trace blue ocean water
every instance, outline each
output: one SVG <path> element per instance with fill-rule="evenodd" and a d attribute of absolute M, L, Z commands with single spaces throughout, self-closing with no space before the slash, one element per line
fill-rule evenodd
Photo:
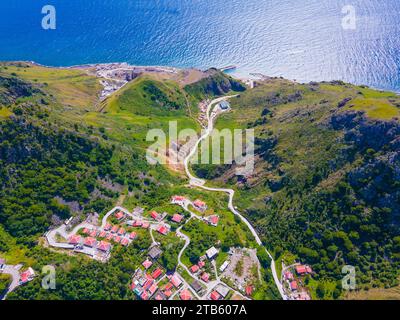
<path fill-rule="evenodd" d="M 0 0 L 0 60 L 32 60 L 46 65 L 64 66 L 88 63 L 125 61 L 136 65 L 161 65 L 204 68 L 213 66 L 220 67 L 233 64 L 238 66 L 236 73 L 244 77 L 252 71 L 274 76 L 282 76 L 300 81 L 313 81 L 339 79 L 359 84 L 367 84 L 374 87 L 400 91 L 400 0 L 180 0 Z M 42 8 L 46 4 L 54 5 L 57 11 L 57 30 L 45 30 L 41 28 Z M 346 30 L 342 29 L 342 7 L 348 4 L 353 5 L 356 11 L 356 30 Z"/>

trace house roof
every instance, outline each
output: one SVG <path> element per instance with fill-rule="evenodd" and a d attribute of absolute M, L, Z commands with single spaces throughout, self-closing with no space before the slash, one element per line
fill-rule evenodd
<path fill-rule="evenodd" d="M 121 243 L 123 246 L 127 246 L 129 244 L 129 240 L 127 238 L 123 238 L 121 241 Z"/>
<path fill-rule="evenodd" d="M 158 246 L 154 246 L 149 250 L 148 254 L 152 259 L 156 259 L 161 255 L 162 251 Z"/>
<path fill-rule="evenodd" d="M 183 196 L 180 196 L 176 195 L 172 197 L 173 201 L 184 201 L 187 199 Z"/>
<path fill-rule="evenodd" d="M 164 226 L 159 226 L 157 230 L 160 234 L 166 235 L 168 233 L 168 229 Z"/>
<path fill-rule="evenodd" d="M 154 294 L 158 288 L 157 284 L 153 283 L 155 284 L 152 284 L 148 290 L 150 294 L 150 296 Z"/>
<path fill-rule="evenodd" d="M 206 254 L 209 259 L 211 259 L 216 255 L 218 254 L 218 250 L 214 247 L 212 247 L 206 251 Z"/>
<path fill-rule="evenodd" d="M 99 250 L 104 251 L 109 251 L 111 247 L 111 244 L 110 243 L 105 241 L 101 241 L 98 247 Z"/>
<path fill-rule="evenodd" d="M 211 224 L 217 225 L 219 221 L 219 216 L 215 215 L 211 216 L 210 215 L 210 219 L 209 217 Z"/>
<path fill-rule="evenodd" d="M 150 260 L 146 259 L 148 260 L 145 260 L 142 264 L 145 268 L 146 269 L 147 269 L 153 264 Z"/>
<path fill-rule="evenodd" d="M 196 280 L 194 280 L 191 284 L 192 288 L 197 292 L 199 292 L 202 288 L 202 287 L 198 281 Z"/>
<path fill-rule="evenodd" d="M 303 274 L 307 272 L 307 269 L 305 265 L 297 265 L 295 268 L 297 273 L 299 274 Z"/>
<path fill-rule="evenodd" d="M 214 300 L 218 300 L 222 297 L 220 295 L 217 291 L 213 291 L 210 296 L 211 299 Z"/>
<path fill-rule="evenodd" d="M 201 278 L 204 282 L 208 282 L 209 280 L 209 274 L 205 272 L 204 272 L 201 277 Z"/>
<path fill-rule="evenodd" d="M 178 214 L 174 214 L 172 218 L 172 221 L 179 223 L 182 221 L 183 217 L 182 215 Z"/>
<path fill-rule="evenodd" d="M 203 268 L 205 266 L 205 262 L 203 261 L 199 261 L 198 264 L 199 268 Z"/>
<path fill-rule="evenodd" d="M 156 270 L 155 269 L 151 275 L 154 279 L 156 279 L 160 276 L 162 275 L 162 270 L 158 268 Z"/>
<path fill-rule="evenodd" d="M 96 237 L 97 235 L 97 230 L 92 230 L 90 234 L 91 237 Z"/>
<path fill-rule="evenodd" d="M 248 287 L 247 285 L 245 289 L 246 295 L 251 296 L 251 295 L 253 291 L 253 287 L 249 285 Z"/>
<path fill-rule="evenodd" d="M 164 293 L 166 297 L 170 297 L 172 295 L 172 291 L 170 290 L 166 290 Z"/>
<path fill-rule="evenodd" d="M 190 271 L 193 273 L 195 273 L 199 270 L 199 266 L 198 265 L 194 265 L 190 267 Z"/>
<path fill-rule="evenodd" d="M 177 275 L 174 275 L 170 280 L 173 285 L 177 288 L 182 284 L 181 278 L 180 280 Z"/>
<path fill-rule="evenodd" d="M 142 226 L 142 221 L 138 220 L 136 220 L 133 225 L 133 226 L 138 227 Z"/>
<path fill-rule="evenodd" d="M 190 291 L 186 289 L 185 289 L 181 291 L 180 296 L 181 300 L 191 300 L 192 297 Z"/>
<path fill-rule="evenodd" d="M 99 235 L 99 237 L 104 238 L 106 235 L 107 234 L 106 231 L 101 231 Z"/>
<path fill-rule="evenodd" d="M 111 232 L 116 233 L 118 231 L 119 227 L 115 225 L 115 226 L 112 227 Z"/>
<path fill-rule="evenodd" d="M 69 239 L 69 241 L 68 239 L 69 244 L 78 244 L 81 240 L 81 236 L 79 235 L 72 235 Z"/>
<path fill-rule="evenodd" d="M 148 300 L 149 297 L 148 296 L 147 292 L 143 292 L 141 295 L 141 299 L 144 300 Z"/>
<path fill-rule="evenodd" d="M 109 230 L 113 227 L 112 226 L 110 223 L 107 223 L 104 228 L 104 230 L 108 231 Z"/>
<path fill-rule="evenodd" d="M 84 228 L 82 232 L 85 234 L 89 234 L 90 232 L 90 230 L 88 228 Z"/>
<path fill-rule="evenodd" d="M 119 235 L 121 235 L 125 234 L 125 229 L 124 228 L 120 228 L 118 232 Z"/>
<path fill-rule="evenodd" d="M 121 241 L 121 237 L 119 236 L 115 236 L 114 239 L 115 242 L 119 243 Z"/>
<path fill-rule="evenodd" d="M 87 237 L 84 241 L 84 245 L 91 247 L 93 247 L 96 243 L 97 242 L 95 238 L 91 237 Z"/>
<path fill-rule="evenodd" d="M 291 283 L 290 281 L 290 287 L 292 290 L 296 290 L 298 287 L 298 285 L 296 281 L 292 281 Z"/>
<path fill-rule="evenodd" d="M 124 217 L 124 213 L 121 211 L 120 211 L 116 213 L 115 216 L 118 220 L 122 219 Z"/>
<path fill-rule="evenodd" d="M 156 220 L 157 220 L 159 216 L 157 212 L 156 211 L 152 211 L 151 213 L 151 217 Z"/>
<path fill-rule="evenodd" d="M 206 203 L 198 199 L 194 201 L 193 204 L 198 207 L 205 207 L 206 205 Z"/>
<path fill-rule="evenodd" d="M 111 240 L 113 237 L 114 236 L 110 233 L 109 232 L 106 236 L 107 241 L 108 240 Z"/>
<path fill-rule="evenodd" d="M 149 228 L 150 224 L 148 222 L 144 222 L 141 224 L 142 228 L 146 229 Z"/>

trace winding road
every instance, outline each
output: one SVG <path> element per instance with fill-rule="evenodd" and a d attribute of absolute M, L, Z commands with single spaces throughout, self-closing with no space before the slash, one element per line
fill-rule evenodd
<path fill-rule="evenodd" d="M 5 265 L 4 269 L 0 272 L 1 273 L 10 275 L 12 279 L 12 281 L 8 288 L 4 294 L 1 298 L 3 300 L 5 300 L 7 295 L 14 290 L 15 290 L 15 288 L 19 286 L 20 273 L 19 272 L 15 267 L 16 266 L 9 265 Z"/>
<path fill-rule="evenodd" d="M 201 188 L 208 191 L 218 192 L 222 192 L 228 194 L 229 198 L 228 207 L 230 211 L 241 219 L 247 226 L 250 230 L 259 246 L 263 247 L 266 252 L 271 260 L 271 270 L 275 283 L 280 294 L 283 300 L 288 300 L 288 298 L 284 292 L 281 282 L 279 280 L 276 270 L 275 262 L 272 256 L 268 250 L 264 247 L 261 240 L 258 235 L 256 231 L 247 219 L 240 214 L 235 208 L 233 204 L 233 200 L 235 192 L 233 189 L 215 188 L 205 186 L 206 181 L 198 178 L 193 175 L 190 171 L 189 166 L 190 160 L 194 155 L 198 147 L 202 141 L 209 137 L 209 136 L 213 130 L 214 124 L 215 115 L 211 112 L 216 104 L 220 102 L 236 96 L 237 95 L 228 96 L 215 99 L 211 101 L 207 108 L 207 118 L 208 124 L 207 128 L 205 132 L 197 141 L 189 153 L 184 160 L 184 165 L 186 174 L 190 180 L 190 185 Z"/>

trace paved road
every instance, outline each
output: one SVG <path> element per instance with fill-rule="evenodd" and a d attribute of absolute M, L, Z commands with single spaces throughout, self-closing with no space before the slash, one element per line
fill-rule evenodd
<path fill-rule="evenodd" d="M 206 139 L 211 133 L 213 129 L 215 116 L 213 116 L 211 112 L 213 108 L 217 103 L 235 96 L 227 96 L 220 98 L 216 99 L 210 102 L 207 109 L 207 114 L 208 126 L 205 133 L 198 140 L 191 151 L 184 160 L 184 164 L 186 173 L 190 180 L 190 184 L 208 191 L 221 192 L 227 193 L 229 197 L 228 207 L 230 211 L 239 217 L 247 226 L 250 230 L 256 240 L 257 244 L 263 247 L 271 260 L 271 271 L 276 285 L 283 300 L 287 300 L 288 298 L 284 292 L 282 285 L 277 275 L 276 269 L 275 262 L 272 256 L 268 250 L 264 247 L 256 231 L 247 219 L 240 214 L 235 208 L 233 204 L 233 200 L 235 192 L 233 189 L 215 188 L 207 187 L 204 185 L 206 181 L 202 179 L 196 177 L 190 172 L 189 165 L 190 160 L 195 153 L 198 147 L 202 140 Z"/>
<path fill-rule="evenodd" d="M 5 265 L 5 267 L 3 271 L 1 273 L 10 275 L 12 278 L 12 282 L 9 287 L 8 289 L 2 298 L 2 300 L 4 300 L 8 294 L 14 290 L 19 286 L 19 282 L 20 274 L 18 270 L 13 266 L 9 265 Z"/>

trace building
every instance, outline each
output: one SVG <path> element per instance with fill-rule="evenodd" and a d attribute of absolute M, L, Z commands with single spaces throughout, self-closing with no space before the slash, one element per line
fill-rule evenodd
<path fill-rule="evenodd" d="M 125 234 L 125 229 L 121 227 L 118 231 L 118 233 L 121 237 L 122 236 Z"/>
<path fill-rule="evenodd" d="M 291 283 L 290 281 L 290 288 L 292 291 L 296 291 L 298 289 L 298 285 L 296 281 L 292 281 Z"/>
<path fill-rule="evenodd" d="M 160 217 L 160 216 L 156 211 L 152 211 L 150 215 L 151 215 L 151 216 L 154 220 L 159 221 Z"/>
<path fill-rule="evenodd" d="M 201 278 L 204 282 L 208 282 L 209 281 L 209 277 L 210 277 L 208 273 L 204 272 L 201 277 Z"/>
<path fill-rule="evenodd" d="M 120 243 L 121 239 L 121 237 L 116 235 L 113 240 L 115 241 L 113 242 Z"/>
<path fill-rule="evenodd" d="M 76 245 L 80 244 L 81 240 L 81 236 L 79 235 L 74 235 L 70 236 L 70 237 L 68 241 L 68 243 L 72 245 Z"/>
<path fill-rule="evenodd" d="M 109 252 L 111 248 L 111 244 L 110 243 L 105 241 L 101 241 L 98 247 L 98 250 L 100 250 L 104 252 Z"/>
<path fill-rule="evenodd" d="M 151 267 L 153 263 L 148 259 L 146 259 L 142 264 L 143 266 L 146 270 Z"/>
<path fill-rule="evenodd" d="M 91 231 L 90 236 L 90 237 L 95 238 L 97 235 L 97 230 L 95 229 Z"/>
<path fill-rule="evenodd" d="M 253 292 L 253 287 L 249 285 L 250 286 L 246 286 L 245 291 L 247 296 L 251 296 Z"/>
<path fill-rule="evenodd" d="M 205 266 L 205 262 L 200 260 L 197 265 L 200 267 L 198 268 L 203 268 Z"/>
<path fill-rule="evenodd" d="M 182 219 L 183 221 L 183 216 L 179 214 L 174 214 L 172 218 L 172 221 L 177 223 L 181 223 Z"/>
<path fill-rule="evenodd" d="M 225 271 L 228 266 L 229 266 L 230 262 L 231 261 L 227 260 L 220 266 L 220 271 L 223 272 Z"/>
<path fill-rule="evenodd" d="M 216 291 L 224 298 L 228 295 L 229 291 L 229 288 L 223 285 L 219 284 L 215 289 L 215 291 Z"/>
<path fill-rule="evenodd" d="M 190 267 L 191 274 L 192 272 L 193 274 L 199 271 L 199 266 L 198 265 L 194 265 Z"/>
<path fill-rule="evenodd" d="M 149 250 L 148 255 L 153 259 L 158 259 L 162 253 L 162 251 L 158 246 L 154 246 Z"/>
<path fill-rule="evenodd" d="M 34 271 L 30 266 L 26 271 L 20 274 L 19 284 L 24 284 L 30 281 L 32 281 L 35 276 L 35 272 Z"/>
<path fill-rule="evenodd" d="M 129 244 L 129 240 L 126 238 L 122 238 L 121 243 L 122 246 L 128 246 Z"/>
<path fill-rule="evenodd" d="M 109 231 L 112 227 L 113 226 L 109 223 L 107 223 L 104 228 L 105 231 Z"/>
<path fill-rule="evenodd" d="M 185 289 L 181 291 L 180 295 L 180 299 L 183 300 L 191 300 L 192 298 L 192 296 L 189 290 L 187 289 Z"/>
<path fill-rule="evenodd" d="M 198 199 L 194 201 L 193 204 L 196 209 L 202 212 L 204 212 L 207 208 L 207 207 L 206 203 Z"/>
<path fill-rule="evenodd" d="M 229 102 L 228 102 L 224 100 L 224 101 L 221 102 L 220 101 L 219 106 L 221 110 L 226 110 L 230 109 L 230 105 Z"/>
<path fill-rule="evenodd" d="M 155 279 L 159 278 L 162 274 L 162 270 L 159 268 L 156 269 L 156 271 L 155 269 L 151 275 L 154 279 Z"/>
<path fill-rule="evenodd" d="M 172 285 L 176 288 L 179 288 L 181 286 L 182 282 L 180 278 L 175 274 L 171 277 L 170 281 Z"/>
<path fill-rule="evenodd" d="M 213 215 L 209 217 L 208 220 L 209 224 L 216 227 L 218 224 L 219 220 L 219 216 L 217 215 Z"/>
<path fill-rule="evenodd" d="M 150 226 L 151 225 L 147 222 L 143 222 L 142 224 L 141 222 L 141 227 L 144 229 L 148 229 Z"/>
<path fill-rule="evenodd" d="M 91 237 L 88 237 L 84 240 L 84 244 L 85 246 L 93 248 L 96 245 L 97 241 L 95 238 Z"/>
<path fill-rule="evenodd" d="M 117 233 L 119 229 L 119 227 L 115 225 L 115 226 L 112 227 L 111 232 L 113 233 Z"/>
<path fill-rule="evenodd" d="M 122 220 L 124 217 L 125 216 L 123 212 L 121 211 L 120 211 L 115 214 L 115 218 L 118 220 Z"/>
<path fill-rule="evenodd" d="M 162 225 L 158 227 L 157 230 L 160 234 L 165 235 L 167 235 L 169 231 L 167 227 L 163 225 Z"/>
<path fill-rule="evenodd" d="M 212 247 L 206 251 L 207 258 L 211 260 L 212 259 L 217 255 L 219 251 L 214 247 Z"/>
<path fill-rule="evenodd" d="M 101 231 L 99 235 L 100 238 L 105 238 L 107 234 L 106 231 Z"/>
<path fill-rule="evenodd" d="M 197 293 L 201 291 L 202 289 L 202 287 L 200 283 L 196 280 L 194 280 L 191 284 L 191 286 Z"/>
<path fill-rule="evenodd" d="M 90 231 L 88 228 L 84 228 L 82 232 L 87 235 L 91 232 Z"/>
<path fill-rule="evenodd" d="M 186 202 L 186 198 L 182 196 L 180 196 L 176 195 L 172 197 L 171 203 L 174 204 L 182 205 Z"/>
<path fill-rule="evenodd" d="M 213 291 L 210 296 L 211 300 L 215 300 L 214 301 L 220 300 L 221 296 L 220 295 L 217 291 Z"/>
<path fill-rule="evenodd" d="M 295 268 L 296 272 L 298 275 L 302 275 L 312 273 L 312 270 L 310 266 L 306 265 L 296 265 Z"/>

